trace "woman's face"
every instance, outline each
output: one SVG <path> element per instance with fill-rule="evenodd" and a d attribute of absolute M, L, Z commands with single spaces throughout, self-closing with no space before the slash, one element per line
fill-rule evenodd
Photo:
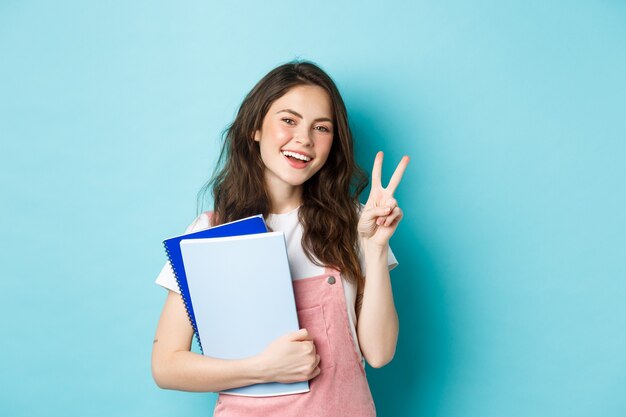
<path fill-rule="evenodd" d="M 286 191 L 290 188 L 299 187 L 321 169 L 326 161 L 330 151 L 333 139 L 333 121 L 332 104 L 330 98 L 324 89 L 318 86 L 306 85 L 301 85 L 292 88 L 280 98 L 273 102 L 263 120 L 262 128 L 254 133 L 254 140 L 259 142 L 260 154 L 265 166 L 265 178 L 267 186 L 271 188 L 276 187 Z"/>

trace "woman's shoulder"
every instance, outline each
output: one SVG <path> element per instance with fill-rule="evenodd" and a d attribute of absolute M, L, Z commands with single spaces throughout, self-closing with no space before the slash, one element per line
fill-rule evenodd
<path fill-rule="evenodd" d="M 213 214 L 213 211 L 206 211 L 199 214 L 186 229 L 185 233 L 190 233 L 201 230 L 211 227 Z"/>

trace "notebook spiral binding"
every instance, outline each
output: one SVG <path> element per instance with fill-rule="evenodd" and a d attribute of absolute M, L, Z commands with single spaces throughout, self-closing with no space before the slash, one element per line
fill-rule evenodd
<path fill-rule="evenodd" d="M 169 250 L 165 244 L 164 245 L 169 264 L 174 274 L 178 288 L 184 303 L 186 312 L 190 322 L 193 328 L 195 337 L 199 346 L 201 353 L 203 353 L 203 350 L 196 322 L 193 318 L 192 307 L 187 299 L 183 294 L 184 294 L 183 288 L 180 282 L 179 275 L 176 270 L 172 261 Z"/>

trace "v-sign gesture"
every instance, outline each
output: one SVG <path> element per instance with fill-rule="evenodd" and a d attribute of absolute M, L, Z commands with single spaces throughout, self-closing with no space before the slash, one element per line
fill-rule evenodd
<path fill-rule="evenodd" d="M 383 157 L 383 152 L 378 152 L 375 159 L 372 172 L 372 183 L 370 193 L 367 201 L 362 211 L 358 225 L 358 230 L 360 238 L 370 243 L 382 246 L 387 245 L 390 238 L 395 231 L 399 222 L 403 216 L 403 211 L 398 207 L 394 194 L 400 182 L 404 172 L 409 162 L 409 156 L 404 156 L 396 168 L 391 178 L 387 187 L 383 188 L 381 180 Z"/>

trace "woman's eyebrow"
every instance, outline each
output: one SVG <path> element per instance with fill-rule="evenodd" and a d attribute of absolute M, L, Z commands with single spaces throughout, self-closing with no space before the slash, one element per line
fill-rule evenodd
<path fill-rule="evenodd" d="M 290 109 L 282 109 L 276 112 L 276 114 L 277 114 L 281 112 L 286 112 L 294 115 L 302 119 L 304 117 L 303 116 L 294 110 Z M 334 121 L 330 118 L 326 117 L 321 117 L 316 119 L 315 118 L 314 122 L 321 121 L 327 121 L 331 123 Z"/>

